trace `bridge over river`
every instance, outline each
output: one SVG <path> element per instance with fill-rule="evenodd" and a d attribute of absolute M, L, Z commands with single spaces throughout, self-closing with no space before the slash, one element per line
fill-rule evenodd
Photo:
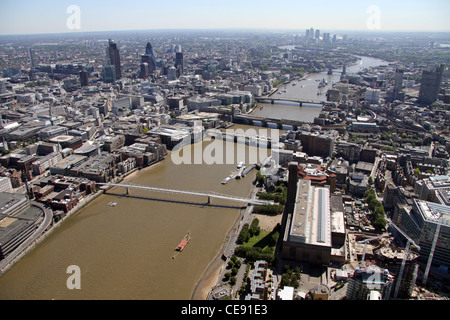
<path fill-rule="evenodd" d="M 180 194 L 196 196 L 200 196 L 207 197 L 208 201 L 207 203 L 210 204 L 211 198 L 226 200 L 234 201 L 235 202 L 246 203 L 250 205 L 272 205 L 275 203 L 273 201 L 265 200 L 253 199 L 245 198 L 229 195 L 212 192 L 186 191 L 182 190 L 168 189 L 154 187 L 129 184 L 102 183 L 101 183 L 97 183 L 97 185 L 108 187 L 122 187 L 126 188 L 126 193 L 129 194 L 129 189 L 136 189 L 156 192 L 160 192 L 170 194 Z"/>
<path fill-rule="evenodd" d="M 257 97 L 254 99 L 258 102 L 270 101 L 273 105 L 276 102 L 280 101 L 283 102 L 290 102 L 300 104 L 298 105 L 303 106 L 303 104 L 315 104 L 324 106 L 326 102 L 324 101 L 308 100 L 304 100 L 292 98 L 284 98 L 264 97 Z"/>

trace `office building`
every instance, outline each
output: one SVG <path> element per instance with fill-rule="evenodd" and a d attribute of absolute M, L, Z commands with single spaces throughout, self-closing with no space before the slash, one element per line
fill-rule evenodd
<path fill-rule="evenodd" d="M 424 70 L 422 74 L 422 78 L 421 83 L 419 94 L 419 102 L 425 104 L 430 104 L 437 100 L 441 84 L 443 71 L 444 71 L 444 65 L 441 65 L 433 70 Z"/>
<path fill-rule="evenodd" d="M 140 78 L 146 78 L 150 73 L 149 64 L 146 62 L 144 62 L 140 64 Z"/>
<path fill-rule="evenodd" d="M 146 46 L 146 50 L 144 55 L 141 58 L 141 63 L 147 63 L 148 65 L 148 74 L 146 75 L 153 73 L 155 70 L 156 72 L 156 60 L 153 48 L 150 42 L 148 42 Z"/>
<path fill-rule="evenodd" d="M 380 98 L 381 90 L 379 89 L 374 89 L 368 88 L 366 89 L 365 100 L 370 103 L 376 104 L 380 102 Z"/>
<path fill-rule="evenodd" d="M 116 70 L 115 66 L 111 65 L 104 65 L 102 68 L 102 78 L 103 82 L 108 83 L 114 83 L 116 80 Z"/>
<path fill-rule="evenodd" d="M 399 210 L 394 214 L 393 221 L 417 243 L 420 247 L 420 260 L 427 262 L 430 255 L 436 231 L 440 225 L 439 231 L 436 244 L 434 251 L 432 265 L 448 268 L 450 264 L 450 207 L 448 206 L 422 200 L 414 199 L 411 209 L 407 208 L 403 208 L 403 210 Z"/>
<path fill-rule="evenodd" d="M 394 78 L 394 96 L 397 96 L 400 92 L 402 88 L 403 82 L 403 80 L 404 70 L 400 69 L 396 69 L 395 75 Z"/>
<path fill-rule="evenodd" d="M 66 135 L 68 132 L 67 128 L 60 126 L 50 126 L 52 127 L 47 127 L 39 131 L 39 138 L 42 140 L 47 140 L 55 137 L 61 135 Z"/>
<path fill-rule="evenodd" d="M 121 68 L 120 55 L 119 50 L 116 43 L 113 40 L 109 39 L 109 45 L 107 51 L 107 57 L 110 65 L 112 65 L 115 67 L 115 71 L 116 79 L 121 79 Z"/>
<path fill-rule="evenodd" d="M 403 80 L 404 70 L 397 68 L 394 75 L 394 85 L 388 90 L 386 90 L 386 100 L 390 102 L 392 102 L 396 100 L 403 101 L 404 101 L 405 95 L 405 94 L 406 93 L 402 92 Z"/>
<path fill-rule="evenodd" d="M 448 200 L 444 195 L 445 190 L 450 190 L 450 175 L 437 175 L 439 176 L 434 176 L 424 179 L 415 181 L 415 187 L 414 191 L 418 198 L 422 200 L 434 202 L 445 205 L 449 205 Z"/>
<path fill-rule="evenodd" d="M 177 69 L 173 66 L 168 69 L 167 79 L 172 81 L 177 79 Z"/>
<path fill-rule="evenodd" d="M 68 92 L 72 92 L 81 88 L 81 82 L 80 78 L 69 78 L 63 80 L 63 85 L 64 89 Z"/>
<path fill-rule="evenodd" d="M 176 70 L 177 68 L 177 72 L 178 76 L 181 76 L 184 72 L 184 65 L 183 52 L 179 51 L 181 52 L 176 52 L 175 65 Z"/>
<path fill-rule="evenodd" d="M 394 277 L 389 274 L 388 270 L 379 268 L 375 265 L 370 265 L 372 266 L 361 268 L 357 268 L 352 276 L 349 278 L 347 292 L 347 300 L 388 300 L 393 293 L 393 287 Z"/>
<path fill-rule="evenodd" d="M 28 53 L 30 61 L 30 67 L 31 69 L 35 68 L 36 65 L 34 53 L 33 49 L 29 48 Z"/>
<path fill-rule="evenodd" d="M 335 138 L 337 137 L 337 132 L 333 131 L 329 131 L 324 133 L 301 131 L 296 133 L 295 139 L 300 140 L 303 147 L 302 151 L 306 153 L 310 156 L 320 156 L 327 157 L 332 155 L 333 151 Z"/>
<path fill-rule="evenodd" d="M 80 81 L 81 87 L 84 87 L 89 85 L 89 72 L 84 69 L 82 69 L 79 74 L 80 76 Z"/>
<path fill-rule="evenodd" d="M 34 175 L 40 175 L 44 173 L 49 168 L 58 164 L 58 162 L 62 160 L 62 156 L 60 152 L 55 152 L 40 158 L 32 163 L 32 170 Z"/>

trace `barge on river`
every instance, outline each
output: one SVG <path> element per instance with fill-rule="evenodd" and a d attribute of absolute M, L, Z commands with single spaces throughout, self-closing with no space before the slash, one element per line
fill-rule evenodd
<path fill-rule="evenodd" d="M 190 233 L 188 232 L 175 249 L 175 251 L 182 252 L 191 239 Z"/>

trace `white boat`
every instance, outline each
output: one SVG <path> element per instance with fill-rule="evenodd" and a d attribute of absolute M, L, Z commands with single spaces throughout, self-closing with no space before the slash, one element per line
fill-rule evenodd
<path fill-rule="evenodd" d="M 237 175 L 236 174 L 236 179 L 241 179 L 243 176 L 244 171 L 246 168 L 245 164 L 244 166 L 241 167 Z"/>
<path fill-rule="evenodd" d="M 233 177 L 229 176 L 225 178 L 222 182 L 223 185 L 224 183 L 224 185 L 229 182 L 232 178 Z"/>

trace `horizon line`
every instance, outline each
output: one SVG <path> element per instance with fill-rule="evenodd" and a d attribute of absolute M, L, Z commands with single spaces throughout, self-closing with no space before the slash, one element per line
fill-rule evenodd
<path fill-rule="evenodd" d="M 207 27 L 203 28 L 199 27 L 197 28 L 193 27 L 191 28 L 166 28 L 144 29 L 132 29 L 110 30 L 88 30 L 52 32 L 28 33 L 12 33 L 4 34 L 0 33 L 0 37 L 7 36 L 33 36 L 46 35 L 44 36 L 53 35 L 74 35 L 86 33 L 96 33 L 129 32 L 151 32 L 184 31 L 188 32 L 197 31 L 262 31 L 281 32 L 279 31 L 292 32 L 296 31 L 299 32 L 303 32 L 310 28 L 271 28 L 249 27 L 223 28 L 218 27 L 216 28 L 209 28 Z M 398 30 L 394 29 L 386 30 L 374 29 L 376 30 L 362 29 L 326 29 L 316 28 L 312 27 L 317 30 L 326 30 L 326 33 L 331 32 L 343 32 L 366 33 L 378 34 L 387 33 L 450 33 L 450 30 Z"/>

